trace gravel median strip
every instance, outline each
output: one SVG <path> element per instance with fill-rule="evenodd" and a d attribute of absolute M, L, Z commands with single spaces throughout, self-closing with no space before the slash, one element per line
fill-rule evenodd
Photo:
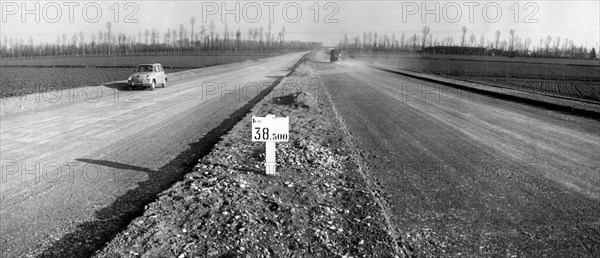
<path fill-rule="evenodd" d="M 211 153 L 203 158 L 191 173 L 160 195 L 157 200 L 147 206 L 143 215 L 133 220 L 129 226 L 115 237 L 96 257 L 211 257 L 215 256 L 282 257 L 386 257 L 403 256 L 407 252 L 397 253 L 397 243 L 389 233 L 380 207 L 360 174 L 358 164 L 352 156 L 353 150 L 344 141 L 345 136 L 333 111 L 333 107 L 326 94 L 324 86 L 308 59 L 303 58 L 291 74 L 282 80 L 267 97 L 260 101 L 214 148 Z M 266 176 L 264 170 L 264 143 L 251 142 L 251 116 L 290 116 L 290 142 L 277 144 L 277 156 L 278 176 Z"/>

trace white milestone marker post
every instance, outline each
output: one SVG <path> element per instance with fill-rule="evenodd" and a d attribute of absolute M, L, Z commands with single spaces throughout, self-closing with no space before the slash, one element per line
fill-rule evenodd
<path fill-rule="evenodd" d="M 272 175 L 276 174 L 276 142 L 287 142 L 289 139 L 289 117 L 282 117 L 276 118 L 275 115 L 268 115 L 265 117 L 252 117 L 252 142 L 265 142 L 266 159 L 265 160 L 266 175 Z"/>

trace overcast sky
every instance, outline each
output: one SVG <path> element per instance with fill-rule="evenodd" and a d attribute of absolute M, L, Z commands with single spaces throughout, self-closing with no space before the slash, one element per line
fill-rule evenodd
<path fill-rule="evenodd" d="M 163 34 L 169 28 L 178 28 L 181 23 L 189 30 L 189 17 L 196 17 L 196 30 L 212 21 L 221 32 L 226 22 L 231 30 L 240 28 L 245 35 L 249 27 L 267 26 L 273 20 L 273 29 L 276 33 L 286 26 L 286 40 L 320 41 L 327 45 L 337 44 L 344 34 L 359 35 L 366 31 L 399 35 L 402 31 L 410 35 L 420 32 L 423 26 L 429 26 L 434 39 L 454 36 L 455 42 L 460 38 L 462 26 L 468 27 L 468 34 L 473 33 L 479 38 L 483 33 L 488 40 L 492 38 L 495 31 L 500 30 L 503 39 L 508 39 L 509 30 L 514 29 L 516 35 L 523 38 L 530 37 L 534 45 L 547 36 L 569 38 L 576 44 L 588 47 L 598 47 L 600 34 L 599 1 L 466 1 L 298 1 L 292 2 L 262 1 L 151 1 L 133 2 L 99 1 L 64 2 L 58 1 L 1 1 L 2 12 L 0 32 L 3 37 L 23 38 L 26 42 L 31 35 L 35 42 L 56 42 L 57 35 L 65 33 L 70 41 L 73 33 L 83 32 L 87 34 L 104 30 L 107 22 L 113 22 L 112 29 L 115 33 L 136 34 L 140 30 L 156 28 Z"/>

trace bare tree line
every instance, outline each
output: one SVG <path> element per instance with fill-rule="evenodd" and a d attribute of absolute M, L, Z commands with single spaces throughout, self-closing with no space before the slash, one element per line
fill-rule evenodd
<path fill-rule="evenodd" d="M 487 53 L 499 53 L 514 56 L 521 56 L 551 58 L 576 58 L 581 59 L 592 58 L 596 58 L 596 48 L 589 50 L 581 45 L 576 45 L 572 40 L 558 36 L 548 36 L 539 40 L 539 44 L 535 44 L 529 37 L 525 38 L 517 35 L 514 30 L 510 30 L 506 36 L 500 31 L 495 31 L 493 39 L 486 39 L 485 34 L 476 35 L 474 32 L 469 33 L 467 27 L 462 27 L 460 40 L 455 40 L 453 36 L 449 36 L 442 38 L 434 38 L 429 27 L 424 25 L 420 33 L 408 34 L 402 31 L 399 35 L 395 34 L 380 34 L 376 32 L 363 32 L 362 34 L 351 36 L 345 33 L 338 46 L 352 52 L 419 52 L 428 47 L 439 46 L 446 46 L 472 48 L 484 48 L 488 50 Z"/>
<path fill-rule="evenodd" d="M 230 29 L 226 23 L 222 31 L 218 31 L 214 23 L 202 24 L 199 28 L 195 27 L 195 18 L 191 17 L 189 21 L 189 27 L 181 23 L 178 28 L 170 28 L 165 32 L 161 32 L 155 28 L 142 30 L 135 34 L 114 33 L 111 22 L 105 24 L 106 30 L 101 30 L 96 33 L 86 34 L 82 32 L 76 33 L 69 37 L 65 34 L 58 35 L 55 43 L 36 43 L 31 35 L 28 40 L 3 37 L 0 52 L 0 57 L 28 57 L 61 56 L 129 55 L 148 54 L 192 54 L 215 53 L 274 53 L 307 50 L 322 46 L 320 42 L 285 41 L 286 30 L 285 26 L 276 32 L 270 22 L 266 28 L 262 26 L 249 28 L 246 32 L 239 29 Z"/>

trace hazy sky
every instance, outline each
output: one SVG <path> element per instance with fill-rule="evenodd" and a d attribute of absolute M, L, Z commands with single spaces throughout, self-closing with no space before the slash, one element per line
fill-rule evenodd
<path fill-rule="evenodd" d="M 327 45 L 337 44 L 344 34 L 358 35 L 365 31 L 400 35 L 402 31 L 410 35 L 420 32 L 424 26 L 430 26 L 433 37 L 440 38 L 454 36 L 455 42 L 460 39 L 462 26 L 468 27 L 468 34 L 473 33 L 479 38 L 483 33 L 487 39 L 492 39 L 495 31 L 500 30 L 503 39 L 508 39 L 509 30 L 514 29 L 516 35 L 523 38 L 530 37 L 534 45 L 547 36 L 569 38 L 576 44 L 597 48 L 600 41 L 600 1 L 395 1 L 204 1 L 71 1 L 9 1 L 1 0 L 1 16 L 0 32 L 3 37 L 23 38 L 26 42 L 31 35 L 36 42 L 56 42 L 57 35 L 65 33 L 70 41 L 73 33 L 84 32 L 88 41 L 89 34 L 104 30 L 107 22 L 112 22 L 112 31 L 135 35 L 140 30 L 156 28 L 163 34 L 169 28 L 178 28 L 181 23 L 189 30 L 189 17 L 196 17 L 195 31 L 212 20 L 220 32 L 227 22 L 230 29 L 240 28 L 244 36 L 250 27 L 266 26 L 273 20 L 273 29 L 276 33 L 286 26 L 286 40 L 320 41 Z"/>

